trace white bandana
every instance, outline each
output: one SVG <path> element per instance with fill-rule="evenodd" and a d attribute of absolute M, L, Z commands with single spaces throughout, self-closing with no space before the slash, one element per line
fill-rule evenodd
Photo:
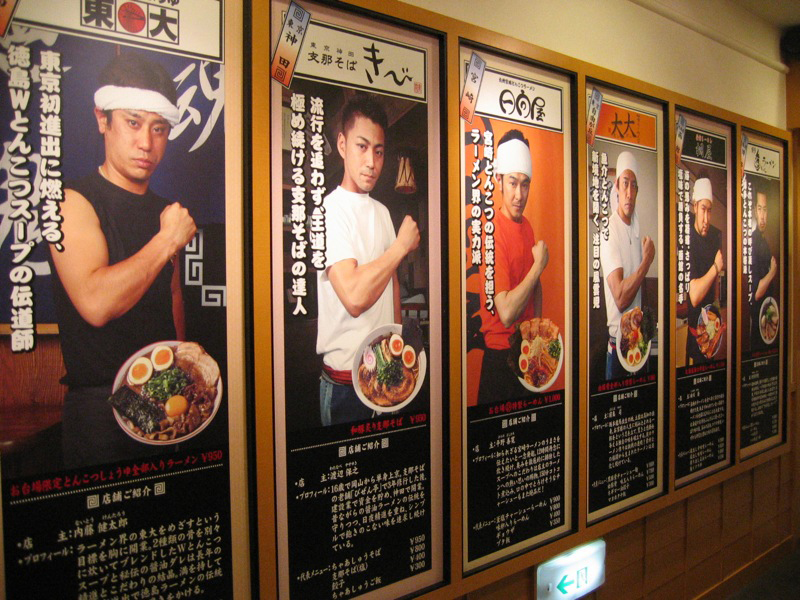
<path fill-rule="evenodd" d="M 617 179 L 622 175 L 625 170 L 629 170 L 638 178 L 636 159 L 632 153 L 628 151 L 622 151 L 617 158 L 615 179 Z"/>
<path fill-rule="evenodd" d="M 697 202 L 698 200 L 709 199 L 713 204 L 713 197 L 710 179 L 706 178 L 701 178 L 696 180 L 694 184 L 692 202 Z"/>
<path fill-rule="evenodd" d="M 532 164 L 530 150 L 524 142 L 518 139 L 512 139 L 506 141 L 499 145 L 496 151 L 495 168 L 495 174 L 499 175 L 520 172 L 532 178 Z"/>
<path fill-rule="evenodd" d="M 107 85 L 101 87 L 95 92 L 94 99 L 96 107 L 102 110 L 126 109 L 131 110 L 142 110 L 158 114 L 168 121 L 171 126 L 176 126 L 179 122 L 179 113 L 178 108 L 159 92 L 140 88 Z"/>

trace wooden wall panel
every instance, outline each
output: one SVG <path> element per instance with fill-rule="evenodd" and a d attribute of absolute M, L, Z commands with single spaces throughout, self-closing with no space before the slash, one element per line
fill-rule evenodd
<path fill-rule="evenodd" d="M 713 598 L 724 597 L 741 582 L 758 573 L 748 573 L 746 569 L 760 559 L 770 560 L 770 554 L 780 552 L 792 535 L 792 478 L 792 464 L 788 456 L 779 456 L 748 471 L 638 520 L 603 535 L 606 542 L 606 583 L 587 598 L 591 600 L 666 600 L 691 599 L 706 596 Z M 535 599 L 535 569 L 527 569 L 466 596 L 470 600 L 510 600 Z"/>

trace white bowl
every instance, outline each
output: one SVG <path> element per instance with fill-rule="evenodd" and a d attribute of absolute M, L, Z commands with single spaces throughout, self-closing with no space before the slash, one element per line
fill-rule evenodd
<path fill-rule="evenodd" d="M 222 392 L 222 378 L 220 374 L 217 384 L 217 392 L 212 411 L 208 418 L 190 433 L 172 440 L 151 440 L 139 435 L 131 428 L 130 421 L 121 415 L 116 409 L 112 407 L 115 419 L 125 433 L 138 442 L 153 445 L 171 445 L 185 441 L 195 436 L 208 426 L 215 416 L 221 404 Z M 172 340 L 156 342 L 145 347 L 131 355 L 118 371 L 113 384 L 112 393 L 116 392 L 120 387 L 126 384 L 127 372 L 134 361 L 141 356 L 148 356 L 158 346 L 167 344 L 173 351 L 183 342 Z"/>
<path fill-rule="evenodd" d="M 393 333 L 402 334 L 402 324 L 387 324 L 376 328 L 367 335 L 358 347 L 354 357 L 352 369 L 353 387 L 357 395 L 364 405 L 373 410 L 380 413 L 394 412 L 408 405 L 417 395 L 425 378 L 427 363 L 425 351 L 421 350 L 417 355 L 419 370 L 414 389 L 408 398 L 398 404 L 390 406 L 380 406 L 372 402 L 362 391 L 358 382 L 358 369 L 362 361 L 362 356 L 365 348 L 379 338 Z"/>

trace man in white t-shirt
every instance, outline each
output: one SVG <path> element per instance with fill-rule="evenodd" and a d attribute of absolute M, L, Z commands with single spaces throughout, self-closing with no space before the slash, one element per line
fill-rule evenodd
<path fill-rule="evenodd" d="M 337 137 L 337 149 L 344 162 L 344 173 L 341 185 L 324 199 L 326 226 L 326 269 L 318 272 L 318 319 L 317 353 L 323 355 L 323 371 L 320 382 L 320 413 L 323 426 L 371 418 L 373 412 L 361 403 L 353 387 L 351 370 L 356 351 L 369 332 L 381 325 L 401 322 L 400 297 L 396 270 L 405 256 L 419 246 L 420 236 L 416 222 L 407 214 L 396 236 L 388 209 L 368 194 L 375 186 L 383 168 L 387 117 L 382 107 L 370 97 L 358 96 L 347 103 L 342 112 L 341 129 Z"/>
<path fill-rule="evenodd" d="M 604 289 L 609 337 L 608 352 L 606 358 L 606 380 L 614 379 L 626 375 L 616 353 L 616 339 L 622 313 L 635 306 L 641 306 L 641 286 L 655 255 L 654 243 L 648 235 L 640 239 L 638 216 L 635 211 L 638 189 L 636 159 L 630 151 L 622 151 L 618 157 L 616 165 L 616 179 L 614 185 L 618 200 L 616 209 L 612 211 L 608 227 L 609 231 L 608 240 L 601 236 L 601 264 L 605 280 Z"/>

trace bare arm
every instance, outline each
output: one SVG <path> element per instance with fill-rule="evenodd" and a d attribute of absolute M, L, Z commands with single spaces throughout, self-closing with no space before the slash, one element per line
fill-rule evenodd
<path fill-rule="evenodd" d="M 623 269 L 620 267 L 606 275 L 606 283 L 608 284 L 618 310 L 622 312 L 629 307 L 636 295 L 644 280 L 650 265 L 654 258 L 655 248 L 650 236 L 645 236 L 642 241 L 643 256 L 642 261 L 636 269 L 627 278 L 623 278 Z"/>
<path fill-rule="evenodd" d="M 190 240 L 196 229 L 194 223 L 187 210 L 176 203 L 165 208 L 161 215 L 161 229 L 139 252 L 116 264 L 109 265 L 108 247 L 97 216 L 89 201 L 75 190 L 67 190 L 61 208 L 64 243 L 64 252 L 59 252 L 51 246 L 51 252 L 58 275 L 74 306 L 84 319 L 93 326 L 100 327 L 130 310 L 144 295 L 168 260 Z"/>
<path fill-rule="evenodd" d="M 532 297 L 536 301 L 535 289 L 539 288 L 539 279 L 548 262 L 549 256 L 546 244 L 540 239 L 531 249 L 534 259 L 534 263 L 518 285 L 512 289 L 499 292 L 495 296 L 495 304 L 501 321 L 504 327 L 509 327 L 520 318 Z M 539 291 L 539 311 L 541 311 L 541 291 Z"/>
<path fill-rule="evenodd" d="M 185 322 L 184 303 L 182 295 L 180 261 L 179 254 L 173 257 L 172 261 L 174 269 L 171 284 L 172 306 L 173 320 L 176 332 L 176 339 L 182 341 L 186 339 L 185 330 Z"/>
<path fill-rule="evenodd" d="M 714 261 L 708 271 L 702 276 L 690 280 L 689 285 L 689 298 L 692 306 L 696 307 L 708 293 L 712 286 L 717 275 L 723 268 L 722 256 L 721 251 L 717 250 Z"/>
<path fill-rule="evenodd" d="M 770 268 L 767 274 L 759 280 L 755 294 L 755 300 L 761 300 L 766 294 L 769 287 L 777 272 L 777 261 L 773 255 L 770 262 Z"/>
<path fill-rule="evenodd" d="M 419 246 L 420 236 L 416 223 L 410 216 L 406 216 L 392 245 L 379 257 L 371 262 L 359 265 L 355 259 L 342 260 L 328 267 L 327 273 L 335 292 L 349 314 L 353 317 L 357 317 L 374 305 L 385 289 L 390 279 L 395 276 L 396 269 L 407 254 Z"/>

